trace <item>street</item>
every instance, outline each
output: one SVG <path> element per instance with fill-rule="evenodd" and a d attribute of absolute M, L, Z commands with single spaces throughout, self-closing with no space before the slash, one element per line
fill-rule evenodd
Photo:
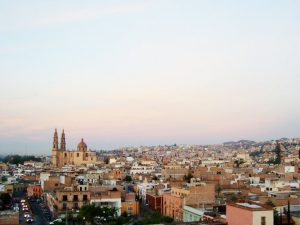
<path fill-rule="evenodd" d="M 24 217 L 24 212 L 23 214 L 21 207 L 20 210 L 20 224 L 23 225 L 33 224 L 34 225 L 45 225 L 49 224 L 49 220 L 47 220 L 46 215 L 48 215 L 46 207 L 44 210 L 38 202 L 34 201 L 28 201 L 28 203 L 30 207 L 30 211 L 32 214 L 32 218 L 35 220 L 31 223 L 27 223 L 25 218 Z M 48 219 L 52 219 L 50 218 L 48 217 Z"/>

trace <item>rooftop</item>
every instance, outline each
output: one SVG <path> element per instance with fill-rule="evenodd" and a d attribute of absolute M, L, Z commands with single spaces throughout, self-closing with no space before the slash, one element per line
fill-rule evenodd
<path fill-rule="evenodd" d="M 237 203 L 237 204 L 242 206 L 251 208 L 255 209 L 262 208 L 261 206 L 255 204 L 243 203 Z"/>

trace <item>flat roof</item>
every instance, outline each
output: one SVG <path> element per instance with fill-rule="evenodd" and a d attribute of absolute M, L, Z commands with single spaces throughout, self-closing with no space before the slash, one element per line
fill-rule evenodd
<path fill-rule="evenodd" d="M 246 203 L 236 203 L 239 205 L 246 207 L 256 209 L 258 209 L 263 208 L 259 205 Z"/>

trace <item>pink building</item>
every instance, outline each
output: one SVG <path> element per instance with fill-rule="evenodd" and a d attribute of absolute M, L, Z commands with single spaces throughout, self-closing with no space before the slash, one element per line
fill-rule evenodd
<path fill-rule="evenodd" d="M 243 203 L 228 203 L 226 206 L 226 217 L 228 225 L 273 225 L 273 211 L 272 207 L 254 203 L 245 202 Z"/>

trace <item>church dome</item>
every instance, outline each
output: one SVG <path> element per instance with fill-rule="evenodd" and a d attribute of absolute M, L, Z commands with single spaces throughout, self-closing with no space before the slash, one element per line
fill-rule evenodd
<path fill-rule="evenodd" d="M 86 151 L 87 150 L 87 146 L 82 137 L 81 141 L 77 146 L 77 150 L 80 151 Z"/>

